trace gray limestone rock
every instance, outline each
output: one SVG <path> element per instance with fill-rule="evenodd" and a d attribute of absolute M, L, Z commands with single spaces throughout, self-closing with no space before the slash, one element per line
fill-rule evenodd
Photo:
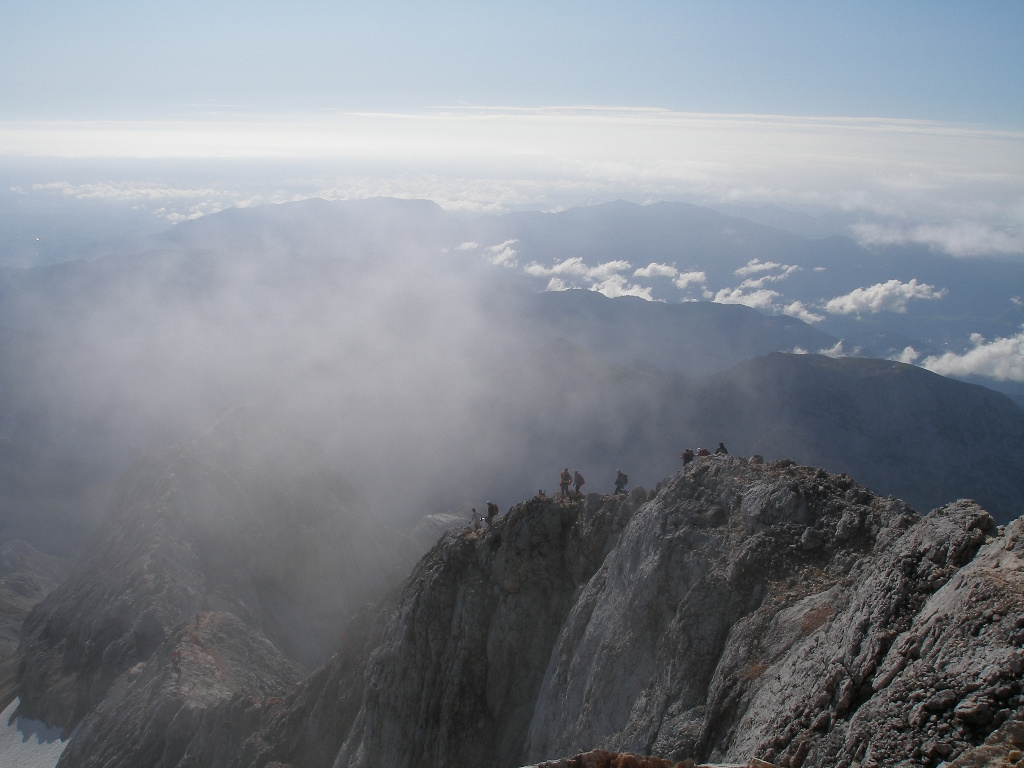
<path fill-rule="evenodd" d="M 112 765 L 210 766 L 215 768 L 420 766 L 513 768 L 528 763 L 578 764 L 584 754 L 652 756 L 671 764 L 686 761 L 806 768 L 937 765 L 984 753 L 983 744 L 1024 722 L 1024 518 L 999 529 L 977 503 L 961 499 L 922 517 L 899 500 L 879 497 L 846 477 L 783 461 L 756 465 L 735 457 L 709 457 L 690 464 L 652 494 L 638 487 L 627 496 L 590 495 L 579 501 L 532 500 L 515 507 L 492 528 L 450 530 L 418 564 L 401 591 L 377 606 L 367 606 L 347 626 L 338 653 L 286 696 L 253 701 L 222 696 L 187 718 L 145 706 L 147 724 L 175 723 L 161 759 Z M 113 696 L 122 706 L 151 689 L 122 676 L 84 728 L 98 728 Z M 141 670 L 139 680 L 168 675 L 161 650 Z M 172 697 L 167 712 L 184 708 Z"/>
<path fill-rule="evenodd" d="M 607 497 L 590 496 L 581 506 L 532 503 L 519 507 L 502 527 L 479 534 L 449 533 L 417 568 L 364 670 L 362 701 L 333 765 L 461 766 L 536 763 L 599 748 L 666 758 L 742 762 L 754 757 L 785 766 L 936 764 L 984 740 L 999 721 L 1020 717 L 1022 597 L 1019 520 L 1000 531 L 975 503 L 961 500 L 922 517 L 898 500 L 879 498 L 845 477 L 782 462 L 758 466 L 729 456 L 697 461 L 671 479 L 653 499 L 635 492 L 626 510 Z"/>

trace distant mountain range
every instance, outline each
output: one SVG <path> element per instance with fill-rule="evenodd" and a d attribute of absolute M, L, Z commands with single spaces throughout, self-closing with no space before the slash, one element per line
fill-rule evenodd
<path fill-rule="evenodd" d="M 915 277 L 951 291 L 942 300 L 910 302 L 905 313 L 885 313 L 884 339 L 930 327 L 936 334 L 909 339 L 924 350 L 978 318 L 982 295 L 991 322 L 974 326 L 986 333 L 1009 333 L 1015 320 L 993 297 L 1014 292 L 1020 264 L 952 260 L 923 252 L 875 253 L 841 239 L 818 242 L 693 205 L 616 203 L 556 213 L 454 214 L 426 201 L 374 200 L 334 203 L 311 199 L 301 203 L 230 210 L 178 226 L 106 258 L 27 270 L 5 270 L 0 281 L 0 434 L 12 450 L 0 450 L 3 502 L 9 511 L 0 533 L 67 556 L 97 521 L 107 489 L 133 459 L 181 441 L 239 403 L 255 404 L 317 437 L 329 456 L 388 518 L 408 520 L 490 495 L 510 499 L 552 485 L 567 462 L 587 474 L 591 488 L 608 482 L 620 464 L 648 486 L 673 472 L 682 447 L 726 441 L 734 451 L 792 457 L 851 473 L 924 509 L 965 494 L 982 500 L 1001 520 L 1013 515 L 1021 495 L 1012 457 L 1020 455 L 1020 412 L 993 394 L 902 366 L 801 356 L 761 358 L 775 352 L 837 353 L 842 327 L 871 331 L 883 317 L 833 318 L 814 324 L 736 304 L 689 300 L 664 276 L 645 279 L 659 302 L 586 290 L 542 291 L 555 264 L 580 261 L 561 277 L 586 284 L 610 273 L 587 273 L 603 263 L 627 260 L 633 269 L 656 263 L 705 273 L 704 283 L 686 287 L 697 294 L 773 273 L 785 279 L 763 283 L 792 301 L 835 294 L 882 279 Z M 930 315 L 943 307 L 959 306 L 941 323 Z M 626 283 L 642 279 L 620 269 Z"/>

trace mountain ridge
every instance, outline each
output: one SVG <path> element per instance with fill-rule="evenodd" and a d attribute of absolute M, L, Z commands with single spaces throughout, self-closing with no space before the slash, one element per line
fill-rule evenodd
<path fill-rule="evenodd" d="M 375 606 L 367 606 L 347 625 L 336 655 L 282 698 L 233 695 L 189 720 L 174 716 L 180 704 L 161 706 L 180 686 L 173 685 L 174 634 L 88 718 L 61 768 L 99 765 L 88 756 L 121 754 L 106 767 L 153 765 L 237 768 L 414 765 L 509 768 L 598 748 L 682 760 L 734 762 L 755 758 L 791 768 L 934 764 L 974 750 L 998 729 L 1022 723 L 1024 519 L 998 528 L 988 513 L 970 501 L 953 502 L 921 517 L 900 500 L 881 498 L 848 477 L 784 460 L 768 462 L 716 455 L 696 460 L 653 491 L 527 501 L 513 507 L 490 528 L 449 530 L 418 563 L 402 588 Z M 94 726 L 121 718 L 137 722 L 134 733 L 166 733 L 171 720 L 182 725 L 154 743 L 146 761 L 112 729 Z M 171 680 L 154 699 L 151 680 Z"/>

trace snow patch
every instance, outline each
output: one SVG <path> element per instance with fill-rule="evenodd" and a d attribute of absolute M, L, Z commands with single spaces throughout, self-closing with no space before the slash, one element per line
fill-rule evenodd
<path fill-rule="evenodd" d="M 0 715 L 0 768 L 54 768 L 69 741 L 60 740 L 61 728 L 57 727 L 49 728 L 41 721 L 21 717 L 10 720 L 20 701 L 16 698 Z"/>

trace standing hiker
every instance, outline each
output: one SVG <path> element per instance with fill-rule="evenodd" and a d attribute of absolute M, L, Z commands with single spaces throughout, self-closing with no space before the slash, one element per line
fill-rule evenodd
<path fill-rule="evenodd" d="M 572 476 L 569 472 L 568 468 L 566 466 L 560 474 L 559 484 L 562 496 L 563 499 L 568 497 L 568 493 L 569 487 L 572 482 Z"/>

